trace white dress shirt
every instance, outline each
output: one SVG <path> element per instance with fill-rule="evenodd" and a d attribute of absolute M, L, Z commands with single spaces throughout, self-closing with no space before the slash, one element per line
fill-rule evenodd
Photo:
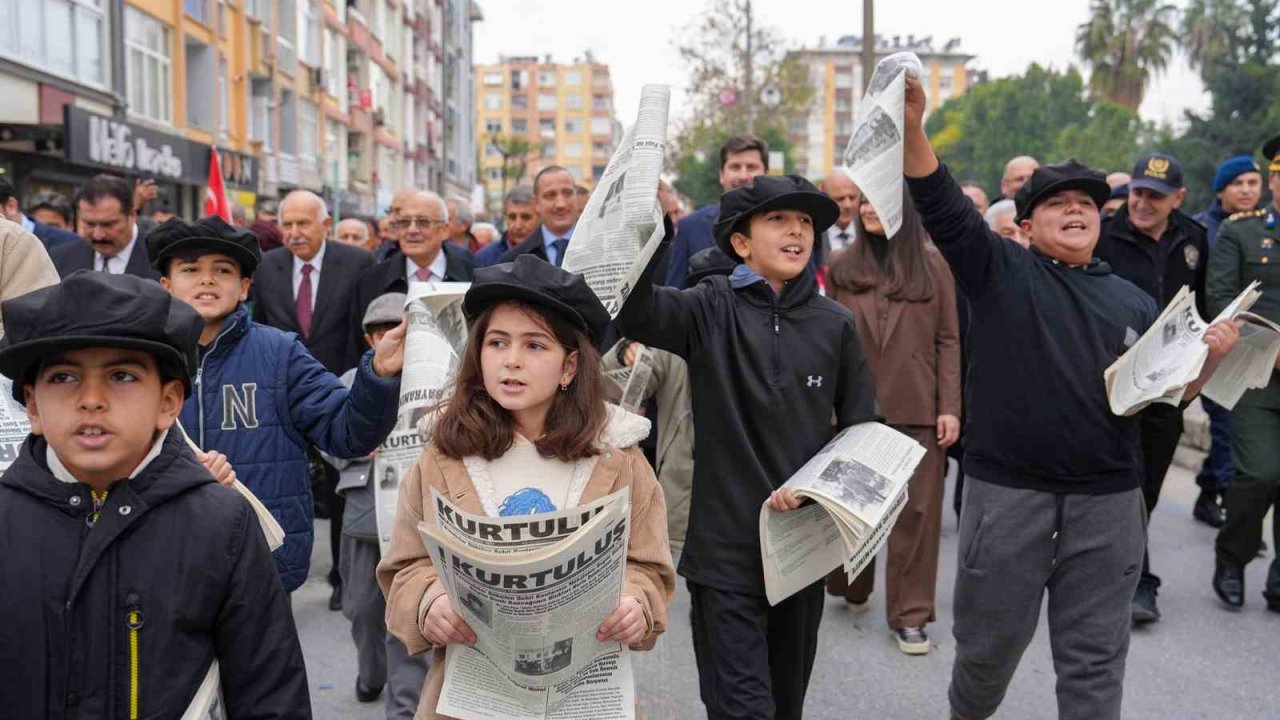
<path fill-rule="evenodd" d="M 840 251 L 852 246 L 855 240 L 854 233 L 854 227 L 852 221 L 846 228 L 842 229 L 834 224 L 827 230 L 828 248 L 829 252 L 835 252 Z M 843 233 L 845 237 L 840 237 Z"/>
<path fill-rule="evenodd" d="M 132 229 L 132 240 L 121 251 L 111 258 L 106 258 L 95 251 L 93 270 L 102 270 L 105 258 L 105 271 L 111 274 L 124 274 L 127 267 L 133 251 L 138 241 L 139 230 L 135 223 Z"/>
<path fill-rule="evenodd" d="M 310 264 L 313 268 L 311 274 L 311 305 L 314 312 L 317 298 L 322 264 L 326 248 L 327 241 L 322 243 L 316 255 L 309 261 L 304 262 L 295 255 L 293 259 L 292 287 L 293 291 L 293 297 L 296 302 L 300 285 L 303 279 L 302 268 L 304 264 Z"/>
<path fill-rule="evenodd" d="M 445 253 L 442 248 L 437 254 L 435 258 L 426 269 L 432 274 L 429 277 L 428 281 L 440 282 L 444 281 L 445 276 L 447 269 L 447 258 Z M 420 267 L 411 258 L 405 257 L 405 270 L 407 282 L 412 285 L 412 284 L 424 281 L 415 276 Z"/>

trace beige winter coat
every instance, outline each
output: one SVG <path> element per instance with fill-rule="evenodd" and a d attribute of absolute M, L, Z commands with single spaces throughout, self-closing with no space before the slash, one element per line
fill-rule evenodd
<path fill-rule="evenodd" d="M 59 282 L 59 276 L 42 243 L 20 225 L 0 217 L 0 301 L 4 301 Z M 3 319 L 0 315 L 0 336 L 3 336 Z"/>
<path fill-rule="evenodd" d="M 433 647 L 421 634 L 418 623 L 420 609 L 445 593 L 416 528 L 424 518 L 423 508 L 430 508 L 430 488 L 435 488 L 461 509 L 477 515 L 486 514 L 472 475 L 487 476 L 487 462 L 472 457 L 462 461 L 443 456 L 431 442 L 402 481 L 390 546 L 378 567 L 376 577 L 387 599 L 386 622 L 389 631 L 403 642 L 411 655 L 433 649 L 432 665 L 425 681 L 416 717 L 420 720 L 447 720 L 434 712 L 443 683 L 444 647 Z M 650 650 L 666 627 L 667 606 L 674 594 L 675 575 L 667 537 L 666 513 L 663 493 L 650 466 L 635 444 L 648 435 L 649 423 L 641 417 L 612 408 L 610 420 L 600 440 L 601 455 L 579 461 L 574 475 L 587 477 L 579 505 L 631 486 L 631 532 L 623 593 L 638 598 L 653 627 L 637 649 Z"/>

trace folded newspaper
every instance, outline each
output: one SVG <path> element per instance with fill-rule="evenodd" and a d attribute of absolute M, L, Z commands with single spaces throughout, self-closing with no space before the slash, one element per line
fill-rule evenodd
<path fill-rule="evenodd" d="M 636 123 L 628 129 L 593 191 L 576 225 L 562 265 L 565 270 L 581 274 L 612 316 L 616 316 L 661 242 L 663 234 L 662 212 L 657 200 L 658 182 L 665 158 L 670 89 L 663 85 L 644 85 Z"/>
<path fill-rule="evenodd" d="M 405 310 L 408 323 L 405 341 L 405 364 L 401 376 L 398 419 L 395 427 L 380 447 L 370 471 L 374 478 L 375 514 L 380 550 L 384 555 L 388 552 L 401 479 L 418 458 L 425 444 L 423 436 L 418 430 L 419 421 L 443 401 L 452 383 L 467 341 L 468 325 L 462 310 L 462 302 L 470 283 L 443 282 L 439 283 L 415 283 L 408 294 Z"/>
<path fill-rule="evenodd" d="M 876 210 L 885 228 L 886 236 L 892 238 L 902 224 L 905 76 L 921 77 L 922 65 L 918 57 L 909 51 L 890 54 L 878 63 L 867 89 L 857 108 L 857 118 L 843 157 L 844 169 Z"/>
<path fill-rule="evenodd" d="M 270 512 L 253 493 L 253 492 L 237 479 L 230 487 L 242 495 L 249 503 L 261 526 L 269 548 L 273 552 L 283 545 L 285 534 L 282 527 Z M 185 431 L 180 422 L 174 424 L 182 434 L 184 439 L 192 451 L 196 453 L 202 452 Z"/>
<path fill-rule="evenodd" d="M 842 566 L 851 582 L 883 546 L 907 499 L 908 480 L 925 454 L 925 448 L 908 436 L 882 424 L 870 422 L 846 428 L 783 485 L 800 497 L 813 501 L 789 512 L 774 512 L 765 503 L 760 512 L 759 525 L 766 595 L 772 606 Z"/>
<path fill-rule="evenodd" d="M 1262 293 L 1256 280 L 1243 291 L 1209 324 L 1197 312 L 1194 293 L 1184 286 L 1162 312 L 1153 325 L 1119 358 L 1103 373 L 1111 411 L 1117 415 L 1133 415 L 1148 405 L 1158 402 L 1176 406 L 1182 402 L 1186 387 L 1200 376 L 1209 352 L 1203 338 L 1210 324 L 1244 317 L 1250 329 L 1241 333 L 1241 341 L 1221 363 L 1202 391 L 1209 398 L 1228 408 L 1232 408 L 1248 388 L 1266 386 L 1280 347 L 1280 328 L 1260 317 L 1246 313 Z"/>
<path fill-rule="evenodd" d="M 432 490 L 433 522 L 420 522 L 419 531 L 453 607 L 476 633 L 475 646 L 451 645 L 446 648 L 444 682 L 435 712 L 464 720 L 489 720 L 497 718 L 627 720 L 634 718 L 635 697 L 629 650 L 615 642 L 599 642 L 595 632 L 619 604 L 625 571 L 630 517 L 629 489 L 577 507 L 552 513 L 496 518 L 468 514 Z"/>
<path fill-rule="evenodd" d="M 30 433 L 30 425 L 24 406 L 16 401 L 12 395 L 12 382 L 8 377 L 0 376 L 0 475 L 16 460 L 22 446 Z"/>

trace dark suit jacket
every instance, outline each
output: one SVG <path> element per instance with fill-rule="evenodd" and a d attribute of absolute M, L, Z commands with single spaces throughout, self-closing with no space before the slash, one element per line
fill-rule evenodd
<path fill-rule="evenodd" d="M 89 242 L 75 235 L 77 242 L 58 245 L 49 249 L 49 254 L 61 278 L 65 278 L 73 272 L 80 270 L 94 270 L 96 252 Z M 159 280 L 160 274 L 150 265 L 144 236 L 140 231 L 124 273 L 147 279 Z"/>
<path fill-rule="evenodd" d="M 366 270 L 359 281 L 356 295 L 354 320 L 352 326 L 355 336 L 362 346 L 364 345 L 361 323 L 365 312 L 371 302 L 383 294 L 395 292 L 407 293 L 408 283 L 405 271 L 405 257 L 398 253 Z M 446 258 L 445 281 L 456 282 L 472 282 L 474 274 L 474 261 L 470 253 L 446 240 L 442 248 Z"/>
<path fill-rule="evenodd" d="M 532 254 L 549 262 L 545 246 L 541 225 L 539 225 L 527 240 L 503 253 L 497 264 L 512 262 L 519 256 L 525 254 Z"/>
<path fill-rule="evenodd" d="M 254 283 L 254 319 L 258 322 L 297 334 L 312 355 L 332 373 L 339 375 L 356 366 L 365 348 L 352 337 L 351 328 L 358 319 L 353 320 L 356 289 L 361 274 L 373 265 L 372 254 L 362 249 L 328 240 L 321 265 L 309 337 L 302 337 L 296 314 L 296 304 L 293 294 L 293 254 L 283 247 L 265 253 L 256 272 Z"/>
<path fill-rule="evenodd" d="M 940 252 L 931 248 L 926 253 L 926 261 L 934 280 L 933 297 L 926 302 L 908 302 L 888 298 L 884 285 L 873 291 L 853 293 L 850 288 L 831 285 L 828 296 L 852 310 L 862 347 L 875 382 L 877 404 L 887 423 L 898 425 L 934 426 L 939 414 L 961 416 L 960 342 L 954 278 Z"/>
<path fill-rule="evenodd" d="M 33 233 L 47 249 L 66 244 L 74 243 L 81 240 L 80 236 L 72 232 L 52 227 L 38 221 L 32 220 L 34 226 Z"/>

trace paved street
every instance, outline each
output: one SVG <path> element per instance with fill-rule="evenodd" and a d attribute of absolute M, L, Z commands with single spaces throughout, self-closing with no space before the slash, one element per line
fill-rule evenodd
<path fill-rule="evenodd" d="M 1215 720 L 1280 719 L 1280 663 L 1275 654 L 1280 631 L 1280 616 L 1267 612 L 1260 594 L 1267 564 L 1257 560 L 1248 567 L 1246 608 L 1236 615 L 1222 609 L 1210 588 L 1213 530 L 1192 521 L 1189 511 L 1196 492 L 1191 472 L 1174 465 L 1153 519 L 1151 532 L 1153 567 L 1165 580 L 1159 597 L 1164 620 L 1133 635 L 1129 657 L 1124 716 L 1127 720 L 1203 718 Z M 945 692 L 954 653 L 950 632 L 956 532 L 954 517 L 946 511 L 939 583 L 938 622 L 930 629 L 935 649 L 926 657 L 907 657 L 897 650 L 883 621 L 883 594 L 874 595 L 869 614 L 853 615 L 834 599 L 828 599 L 819 653 L 805 715 L 815 719 L 904 718 L 946 718 Z M 380 705 L 360 705 L 354 701 L 354 652 L 344 618 L 327 610 L 328 527 L 321 521 L 311 579 L 295 594 L 294 606 L 306 656 L 315 714 L 321 720 L 383 717 Z M 671 613 L 671 627 L 653 652 L 636 656 L 638 693 L 648 720 L 678 720 L 701 717 L 688 623 L 688 597 L 682 582 Z M 1044 621 L 1024 658 L 997 719 L 1046 720 L 1056 717 L 1052 665 Z"/>

